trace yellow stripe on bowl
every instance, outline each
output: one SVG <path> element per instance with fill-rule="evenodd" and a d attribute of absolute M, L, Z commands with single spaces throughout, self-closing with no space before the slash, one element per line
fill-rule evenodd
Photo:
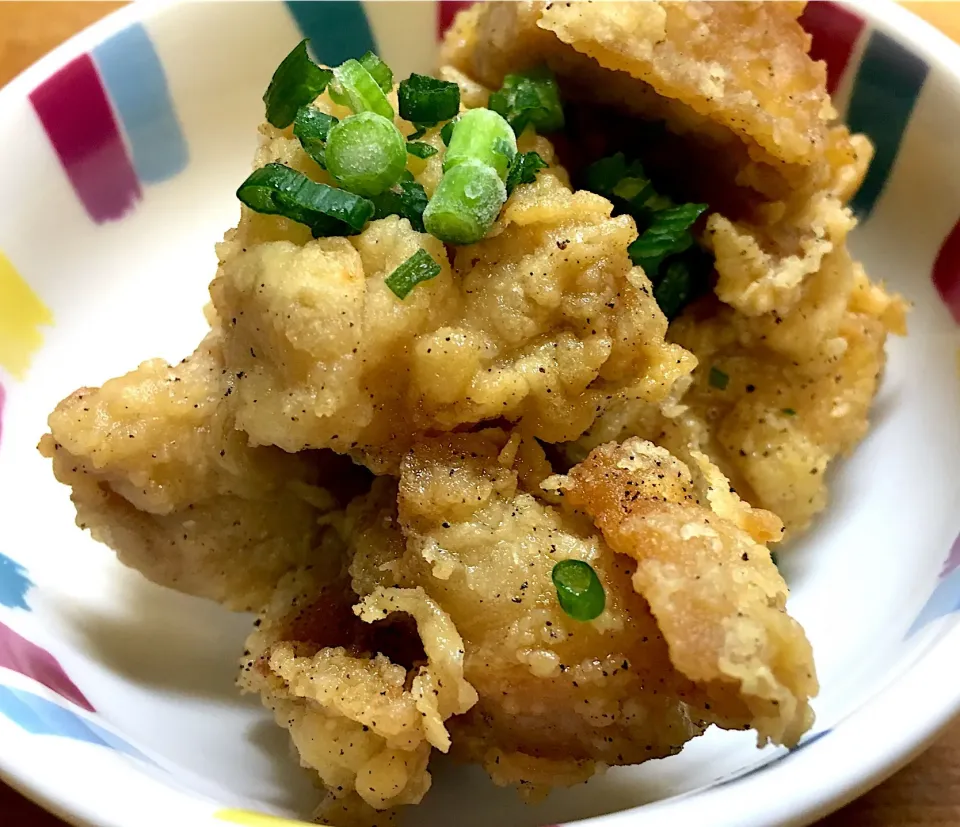
<path fill-rule="evenodd" d="M 33 355 L 42 345 L 43 338 L 39 328 L 53 323 L 52 313 L 41 301 L 7 258 L 0 251 L 0 365 L 16 378 L 23 378 Z"/>
<path fill-rule="evenodd" d="M 286 819 L 246 810 L 234 809 L 226 809 L 215 812 L 214 817 L 222 821 L 247 827 L 281 827 L 285 826 L 314 827 L 318 826 L 303 821 Z"/>

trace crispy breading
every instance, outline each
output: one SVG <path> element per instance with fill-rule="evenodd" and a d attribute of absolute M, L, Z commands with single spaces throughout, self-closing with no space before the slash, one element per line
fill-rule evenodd
<path fill-rule="evenodd" d="M 641 269 L 632 265 L 625 249 L 636 234 L 632 218 L 611 216 L 611 203 L 592 193 L 570 191 L 562 168 L 542 172 L 535 184 L 518 187 L 486 241 L 458 248 L 449 264 L 443 244 L 395 217 L 374 221 L 357 237 L 310 240 L 292 237 L 288 220 L 244 212 L 240 225 L 219 247 L 220 268 L 211 288 L 214 305 L 224 322 L 226 358 L 241 380 L 236 383 L 236 421 L 256 445 L 276 445 L 288 451 L 327 447 L 347 453 L 379 473 L 395 473 L 401 456 L 417 434 L 450 430 L 501 417 L 550 443 L 577 438 L 611 400 L 620 397 L 660 401 L 695 364 L 684 350 L 664 343 L 666 324 Z M 441 273 L 400 301 L 386 285 L 384 278 L 421 247 L 441 265 Z M 291 141 L 274 133 L 267 141 L 259 159 L 292 159 Z M 544 139 L 529 141 L 551 162 L 553 150 Z M 269 221 L 275 221 L 277 240 L 269 240 Z"/>
<path fill-rule="evenodd" d="M 303 765 L 317 772 L 329 795 L 320 812 L 341 822 L 371 817 L 371 812 L 419 802 L 431 785 L 427 765 L 432 746 L 444 752 L 451 746 L 445 720 L 472 707 L 477 695 L 463 677 L 463 644 L 448 615 L 419 588 L 379 588 L 357 601 L 347 582 L 338 577 L 337 556 L 331 548 L 324 565 L 310 566 L 283 578 L 249 638 L 240 682 L 243 689 L 259 693 L 279 724 L 289 730 Z M 355 544 L 385 549 L 403 542 L 398 527 L 383 518 L 395 506 L 396 484 L 385 479 L 352 505 L 339 528 Z"/>
<path fill-rule="evenodd" d="M 309 458 L 288 455 L 274 448 L 249 448 L 245 435 L 233 427 L 228 398 L 235 379 L 225 370 L 218 335 L 211 334 L 194 354 L 172 368 L 161 360 L 146 361 L 136 370 L 96 388 L 82 388 L 61 402 L 49 418 L 50 433 L 43 437 L 39 450 L 51 459 L 56 478 L 71 487 L 78 525 L 115 550 L 120 560 L 157 583 L 245 610 L 260 606 L 272 592 L 280 575 L 307 560 L 316 539 L 317 508 L 331 508 L 335 500 L 324 490 L 314 487 L 318 474 Z"/>
<path fill-rule="evenodd" d="M 856 221 L 844 205 L 858 187 L 873 152 L 867 140 L 834 123 L 835 113 L 827 93 L 825 68 L 808 57 L 810 39 L 797 22 L 803 2 L 610 2 L 594 3 L 488 2 L 462 13 L 446 39 L 441 59 L 475 82 L 497 89 L 505 74 L 545 62 L 558 73 L 565 96 L 590 106 L 607 105 L 624 114 L 666 124 L 680 150 L 673 155 L 696 174 L 676 169 L 690 199 L 709 201 L 714 210 L 703 241 L 717 256 L 718 296 L 748 316 L 775 310 L 785 312 L 797 301 L 803 280 L 817 271 L 824 256 L 842 245 Z"/>
<path fill-rule="evenodd" d="M 568 475 L 543 478 L 548 466 L 536 442 L 495 429 L 418 441 L 404 458 L 398 483 L 384 477 L 332 522 L 348 553 L 349 581 L 335 564 L 286 576 L 249 639 L 241 686 L 258 693 L 292 735 L 303 764 L 317 771 L 329 794 L 322 812 L 342 822 L 418 801 L 429 786 L 427 764 L 432 747 L 481 763 L 498 784 L 515 786 L 534 799 L 553 786 L 583 782 L 601 765 L 634 764 L 675 753 L 713 723 L 730 729 L 756 728 L 760 742 L 794 744 L 813 720 L 807 701 L 817 688 L 809 646 L 800 628 L 784 611 L 786 588 L 764 544 L 779 539 L 780 520 L 741 501 L 704 455 L 697 455 L 692 471 L 665 451 L 640 441 L 602 447 Z M 605 589 L 606 609 L 590 623 L 573 620 L 559 605 L 551 571 L 558 561 L 575 559 L 590 563 Z"/>
<path fill-rule="evenodd" d="M 673 753 L 712 722 L 730 728 L 757 727 L 760 739 L 792 744 L 813 720 L 806 701 L 816 690 L 811 654 L 800 627 L 781 613 L 787 589 L 762 543 L 780 538 L 780 522 L 770 513 L 752 509 L 730 493 L 721 474 L 701 454 L 695 484 L 685 466 L 662 452 L 687 492 L 674 506 L 663 502 L 663 483 L 647 469 L 626 470 L 627 487 L 651 483 L 636 505 L 692 525 L 708 520 L 723 550 L 710 549 L 698 564 L 702 543 L 677 537 L 659 544 L 664 567 L 675 557 L 675 588 L 696 592 L 698 575 L 712 581 L 715 595 L 733 580 L 759 583 L 781 621 L 772 619 L 744 584 L 744 595 L 730 597 L 745 614 L 741 620 L 702 613 L 684 625 L 669 605 L 663 618 L 649 611 L 657 598 L 655 574 L 643 581 L 634 547 L 599 536 L 592 522 L 570 509 L 553 506 L 524 485 L 521 467 L 537 446 L 520 448 L 503 434 L 491 431 L 417 443 L 402 463 L 397 514 L 407 543 L 357 545 L 351 566 L 354 590 L 363 595 L 382 587 L 421 588 L 447 613 L 464 639 L 464 675 L 480 696 L 468 715 L 451 720 L 455 751 L 483 763 L 497 782 L 513 784 L 534 795 L 551 785 L 574 783 L 591 775 L 597 763 L 626 765 Z M 579 558 L 594 567 L 606 591 L 606 610 L 597 620 L 585 624 L 569 618 L 559 606 L 551 575 L 555 562 Z M 688 637 L 698 626 L 701 636 L 716 638 L 730 628 L 729 650 L 713 660 L 733 656 L 738 634 L 744 658 L 726 677 L 686 662 Z M 762 628 L 771 647 L 781 638 L 775 673 L 781 683 L 765 688 L 763 653 L 747 649 L 748 629 Z M 598 464 L 596 456 L 565 478 L 554 478 L 543 485 L 557 489 L 564 505 L 575 499 Z M 694 491 L 702 492 L 702 504 L 695 503 Z M 607 515 L 596 522 L 610 528 Z"/>
<path fill-rule="evenodd" d="M 905 302 L 869 282 L 862 268 L 844 250 L 828 254 L 821 269 L 803 286 L 801 298 L 793 312 L 783 316 L 773 312 L 753 319 L 721 306 L 699 308 L 672 324 L 669 336 L 696 355 L 700 364 L 680 404 L 658 407 L 637 402 L 619 403 L 601 416 L 588 434 L 566 449 L 571 461 L 577 461 L 598 444 L 635 435 L 650 439 L 688 461 L 690 449 L 705 451 L 749 502 L 777 513 L 793 536 L 803 531 L 827 504 L 826 470 L 835 459 L 851 451 L 867 433 L 870 411 L 886 361 L 884 346 L 888 332 L 905 333 Z M 710 378 L 714 370 L 727 381 Z"/>
<path fill-rule="evenodd" d="M 669 647 L 671 662 L 678 671 L 703 687 L 721 711 L 731 702 L 730 687 L 749 710 L 751 724 L 757 731 L 760 745 L 768 741 L 793 745 L 814 722 L 808 699 L 818 692 L 811 648 L 799 624 L 786 613 L 787 589 L 763 542 L 773 540 L 780 522 L 769 512 L 759 514 L 730 491 L 726 480 L 701 453 L 693 453 L 702 479 L 695 481 L 690 469 L 663 449 L 636 438 L 619 445 L 612 443 L 597 448 L 557 484 L 567 506 L 584 510 L 596 523 L 613 549 L 637 561 L 632 584 L 646 600 Z"/>

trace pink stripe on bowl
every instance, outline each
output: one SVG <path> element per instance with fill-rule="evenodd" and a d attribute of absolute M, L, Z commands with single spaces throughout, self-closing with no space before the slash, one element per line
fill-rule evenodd
<path fill-rule="evenodd" d="M 111 107 L 94 64 L 89 55 L 81 55 L 31 92 L 30 99 L 75 191 L 92 219 L 98 223 L 121 218 L 141 197 L 141 189 Z"/>

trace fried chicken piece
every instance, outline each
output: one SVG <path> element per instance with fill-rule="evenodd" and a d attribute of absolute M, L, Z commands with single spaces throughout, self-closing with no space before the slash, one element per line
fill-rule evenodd
<path fill-rule="evenodd" d="M 631 764 L 675 753 L 712 723 L 728 728 L 757 728 L 761 742 L 794 743 L 813 720 L 807 699 L 817 691 L 810 650 L 799 626 L 782 612 L 786 589 L 762 542 L 778 539 L 781 525 L 772 514 L 752 510 L 723 488 L 723 477 L 704 459 L 695 484 L 685 466 L 663 453 L 673 475 L 665 483 L 640 464 L 619 473 L 617 484 L 637 493 L 636 509 L 645 508 L 651 520 L 679 520 L 669 538 L 658 539 L 659 569 L 622 536 L 601 537 L 592 522 L 570 508 L 551 505 L 537 484 L 546 468 L 538 448 L 494 430 L 419 442 L 402 462 L 397 515 L 406 542 L 356 542 L 350 570 L 357 594 L 369 594 L 383 588 L 422 589 L 450 618 L 465 643 L 464 676 L 480 696 L 471 711 L 448 722 L 457 753 L 483 765 L 498 783 L 516 785 L 533 796 L 551 786 L 576 783 L 590 777 L 598 764 Z M 555 563 L 566 558 L 590 562 L 606 590 L 606 611 L 589 624 L 573 620 L 560 608 L 550 574 Z M 667 572 L 677 593 L 733 590 L 727 602 L 684 622 L 667 594 Z M 592 457 L 587 466 L 543 483 L 560 494 L 562 504 L 580 495 L 600 460 Z M 698 631 L 704 641 L 713 641 L 712 663 L 691 664 L 691 636 Z M 597 520 L 606 531 L 613 524 L 608 514 L 597 511 Z M 394 520 L 392 509 L 385 509 L 384 524 Z"/>
<path fill-rule="evenodd" d="M 703 688 L 722 708 L 731 703 L 730 690 L 746 707 L 761 744 L 767 740 L 794 745 L 814 721 L 807 700 L 818 692 L 811 649 L 800 625 L 786 613 L 787 589 L 763 542 L 776 539 L 782 526 L 772 514 L 752 509 L 730 490 L 725 477 L 701 454 L 694 453 L 699 480 L 695 481 L 690 469 L 663 449 L 634 438 L 620 445 L 612 443 L 599 447 L 557 484 L 567 506 L 584 510 L 594 520 L 613 549 L 637 561 L 632 585 L 645 598 L 669 647 L 671 661 L 677 670 Z"/>
<path fill-rule="evenodd" d="M 316 541 L 318 509 L 333 508 L 333 497 L 314 485 L 319 474 L 308 458 L 290 456 L 275 448 L 249 448 L 245 435 L 234 428 L 228 398 L 235 386 L 235 377 L 225 369 L 218 333 L 211 333 L 193 355 L 172 368 L 160 360 L 145 361 L 138 369 L 95 388 L 82 388 L 61 402 L 49 418 L 50 433 L 42 438 L 39 451 L 52 460 L 56 479 L 70 486 L 79 526 L 116 551 L 120 560 L 158 584 L 221 602 L 234 610 L 249 610 L 267 601 L 282 574 L 307 560 Z"/>
<path fill-rule="evenodd" d="M 447 752 L 451 742 L 444 721 L 470 708 L 477 695 L 463 677 L 463 642 L 446 613 L 419 588 L 378 588 L 359 600 L 332 564 L 336 554 L 327 554 L 327 567 L 308 567 L 284 577 L 249 639 L 240 682 L 242 689 L 259 693 L 279 724 L 289 730 L 303 765 L 316 771 L 329 793 L 317 816 L 338 823 L 387 823 L 374 814 L 405 804 L 417 804 L 429 788 L 428 758 L 432 747 Z M 396 484 L 390 479 L 377 480 L 372 491 L 351 505 L 341 532 L 355 543 L 383 549 L 404 544 L 398 527 L 386 517 L 395 507 Z"/>
<path fill-rule="evenodd" d="M 825 66 L 808 58 L 810 40 L 797 21 L 804 3 L 700 2 L 582 3 L 496 2 L 478 4 L 461 14 L 446 38 L 441 59 L 472 81 L 497 89 L 505 74 L 546 62 L 558 74 L 565 98 L 589 104 L 592 121 L 600 104 L 642 120 L 664 122 L 671 133 L 667 141 L 673 155 L 668 176 L 684 200 L 708 201 L 713 209 L 703 241 L 715 253 L 720 298 L 747 315 L 786 311 L 797 302 L 803 281 L 818 271 L 825 255 L 842 246 L 855 221 L 844 205 L 857 189 L 873 153 L 868 140 L 832 122 L 836 115 L 827 92 Z M 608 127 L 599 131 L 621 137 L 630 131 Z"/>
<path fill-rule="evenodd" d="M 698 307 L 672 325 L 669 336 L 695 354 L 700 364 L 680 405 L 654 406 L 637 403 L 618 403 L 602 415 L 588 434 L 566 449 L 574 463 L 599 444 L 638 436 L 652 440 L 687 461 L 691 450 L 702 450 L 730 477 L 738 492 L 753 504 L 777 513 L 793 537 L 805 530 L 827 503 L 826 469 L 837 457 L 849 453 L 867 433 L 870 409 L 886 362 L 884 347 L 888 333 L 905 333 L 905 301 L 870 283 L 860 265 L 844 250 L 829 254 L 819 272 L 804 285 L 802 299 L 791 313 L 748 318 L 721 306 Z"/>
<path fill-rule="evenodd" d="M 415 436 L 503 418 L 531 435 L 552 442 L 577 438 L 613 398 L 664 399 L 677 379 L 691 372 L 695 362 L 679 347 L 664 343 L 666 324 L 641 269 L 633 266 L 625 250 L 637 233 L 629 216 L 611 218 L 611 203 L 591 193 L 570 191 L 561 167 L 541 172 L 535 184 L 518 186 L 486 241 L 456 249 L 451 264 L 443 245 L 396 216 L 373 222 L 352 238 L 307 239 L 283 219 L 244 212 L 239 227 L 219 246 L 220 266 L 210 294 L 225 328 L 225 357 L 238 376 L 235 391 L 237 425 L 258 445 L 276 445 L 288 451 L 327 447 L 353 457 L 378 473 L 394 473 Z M 426 249 L 441 266 L 441 273 L 400 300 L 386 287 L 385 278 L 418 249 Z M 266 127 L 258 164 L 277 159 L 304 167 L 311 164 L 294 140 Z M 551 162 L 551 145 L 539 138 L 531 143 Z M 439 170 L 425 164 L 420 178 L 428 185 Z"/>

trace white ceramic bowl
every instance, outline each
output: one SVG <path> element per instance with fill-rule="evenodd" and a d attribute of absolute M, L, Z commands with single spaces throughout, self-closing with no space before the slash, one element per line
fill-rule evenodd
<path fill-rule="evenodd" d="M 242 699 L 233 688 L 234 666 L 249 620 L 148 584 L 75 527 L 68 496 L 34 448 L 53 404 L 78 385 L 98 383 L 154 355 L 179 360 L 201 336 L 207 283 L 215 268 L 213 244 L 238 216 L 234 190 L 248 172 L 265 85 L 281 57 L 305 32 L 328 63 L 375 46 L 399 73 L 432 67 L 438 22 L 452 11 L 448 3 L 266 3 L 140 4 L 126 8 L 70 41 L 0 92 L 0 406 L 0 771 L 5 779 L 73 823 L 120 827 L 274 823 L 235 812 L 242 809 L 291 817 L 308 813 L 313 790 L 289 753 L 287 738 L 252 698 Z M 958 352 L 960 305 L 960 213 L 960 50 L 940 34 L 887 0 L 864 0 L 845 9 L 818 4 L 807 13 L 817 53 L 828 58 L 841 110 L 879 145 L 876 164 L 856 204 L 866 218 L 853 244 L 873 275 L 914 300 L 910 338 L 890 342 L 890 367 L 874 410 L 872 434 L 834 476 L 832 504 L 816 528 L 786 557 L 793 609 L 814 643 L 823 690 L 815 705 L 818 723 L 797 750 L 755 751 L 752 734 L 710 732 L 675 758 L 612 772 L 528 809 L 511 791 L 495 789 L 482 773 L 438 763 L 435 788 L 406 824 L 529 827 L 584 819 L 609 827 L 709 824 L 715 827 L 806 823 L 852 798 L 914 756 L 960 707 L 956 666 L 960 643 L 960 452 Z"/>

